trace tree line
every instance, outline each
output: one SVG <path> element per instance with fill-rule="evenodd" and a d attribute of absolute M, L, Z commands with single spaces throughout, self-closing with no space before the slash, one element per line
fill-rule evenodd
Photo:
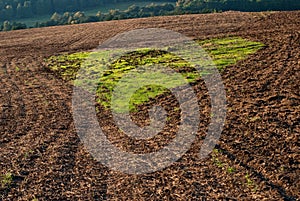
<path fill-rule="evenodd" d="M 127 10 L 123 11 L 115 10 L 111 10 L 107 13 L 98 12 L 95 16 L 86 16 L 83 12 L 79 11 L 74 13 L 70 12 L 66 12 L 62 14 L 54 13 L 49 21 L 35 24 L 35 27 L 43 27 L 59 25 L 76 24 L 91 22 L 107 21 L 112 20 L 117 20 L 134 18 L 138 18 L 156 16 L 160 16 L 172 14 L 175 8 L 174 4 L 163 4 L 159 5 L 153 4 L 149 4 L 149 5 L 141 7 L 134 5 L 130 6 Z"/>
<path fill-rule="evenodd" d="M 84 10 L 86 9 L 113 3 L 116 4 L 122 2 L 132 2 L 132 0 L 112 0 L 114 1 L 108 0 L 0 0 L 0 21 L 33 17 L 43 15 L 52 14 L 55 12 L 63 13 L 64 12 L 72 12 Z M 158 0 L 153 0 L 156 1 Z"/>
<path fill-rule="evenodd" d="M 96 16 L 86 16 L 82 11 L 71 12 L 77 8 L 86 8 L 96 4 L 100 0 L 33 0 L 29 1 L 15 0 L 0 1 L 0 6 L 8 7 L 18 14 L 17 9 L 21 3 L 22 7 L 31 8 L 30 12 L 36 11 L 39 2 L 48 2 L 40 6 L 38 11 L 42 13 L 43 7 L 45 12 L 50 12 L 55 11 L 51 18 L 45 22 L 37 23 L 32 27 L 41 27 L 82 23 L 124 19 L 157 16 L 171 15 L 195 13 L 201 13 L 218 12 L 231 10 L 244 11 L 256 11 L 279 10 L 300 10 L 300 1 L 290 0 L 177 0 L 176 5 L 167 3 L 165 4 L 148 4 L 150 5 L 140 7 L 135 5 L 130 6 L 126 11 L 115 10 L 111 10 L 107 13 L 98 12 Z M 13 22 L 6 20 L 1 24 L 0 22 L 0 30 L 6 31 L 27 28 L 25 24 Z M 3 2 L 14 2 L 15 4 L 3 4 Z M 27 16 L 22 10 L 23 15 L 17 14 L 21 17 Z M 120 2 L 123 0 L 114 0 L 114 2 Z M 102 3 L 109 0 L 102 0 L 101 3 Z M 68 6 L 63 3 L 69 2 Z M 0 12 L 0 19 L 3 19 L 1 14 Z M 17 5 L 16 10 L 14 10 L 16 3 Z M 62 9 L 63 4 L 66 6 Z"/>
<path fill-rule="evenodd" d="M 300 10 L 300 0 L 177 0 L 177 6 L 184 12 L 189 13 L 193 13 L 217 11 L 226 11 L 230 10 L 241 11 L 253 12 L 264 11 L 277 11 Z"/>

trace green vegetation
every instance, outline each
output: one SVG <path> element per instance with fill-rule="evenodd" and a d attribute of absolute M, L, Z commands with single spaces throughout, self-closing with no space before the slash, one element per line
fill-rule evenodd
<path fill-rule="evenodd" d="M 245 175 L 245 177 L 247 186 L 253 190 L 251 191 L 255 191 L 253 192 L 257 191 L 258 186 L 257 185 L 255 182 L 256 181 L 253 181 L 248 173 Z"/>
<path fill-rule="evenodd" d="M 222 158 L 222 150 L 218 149 L 214 149 L 211 155 L 212 157 L 212 159 L 211 159 L 214 165 L 232 175 L 234 175 L 236 171 L 236 170 L 234 167 L 230 166 L 230 164 L 224 160 L 220 159 Z M 245 181 L 245 185 L 253 191 L 257 191 L 258 186 L 252 178 L 251 180 L 251 177 L 249 173 L 246 173 L 244 176 Z"/>
<path fill-rule="evenodd" d="M 245 11 L 251 12 L 255 11 L 284 10 L 295 10 L 299 9 L 300 5 L 300 1 L 290 0 L 177 0 L 177 6 L 182 12 L 189 13 L 205 13 L 217 11 L 226 11 L 230 10 Z"/>
<path fill-rule="evenodd" d="M 5 174 L 0 177 L 1 179 L 1 188 L 9 188 L 11 185 L 13 181 L 13 175 L 9 172 Z"/>
<path fill-rule="evenodd" d="M 174 4 L 168 3 L 164 3 L 162 4 L 151 4 L 144 6 L 136 6 L 135 4 L 130 6 L 125 10 L 121 11 L 117 9 L 109 10 L 109 12 L 103 12 L 99 11 L 94 15 L 89 16 L 85 13 L 81 11 L 73 12 L 66 12 L 62 14 L 55 12 L 52 16 L 48 21 L 34 24 L 34 27 L 41 27 L 72 24 L 77 24 L 91 22 L 107 21 L 114 20 L 147 17 L 156 16 L 171 15 L 175 8 Z"/>
<path fill-rule="evenodd" d="M 229 65 L 232 65 L 239 61 L 244 59 L 249 55 L 255 53 L 256 51 L 264 46 L 262 43 L 245 40 L 245 39 L 237 37 L 231 37 L 233 38 L 215 39 L 201 41 L 200 44 L 206 51 L 208 51 L 214 61 L 215 65 L 220 69 L 222 69 Z"/>
<path fill-rule="evenodd" d="M 227 170 L 228 173 L 234 173 L 235 171 L 236 170 L 232 167 L 228 167 Z"/>
<path fill-rule="evenodd" d="M 212 157 L 212 161 L 217 167 L 225 170 L 226 169 L 229 174 L 233 174 L 235 172 L 235 168 L 230 166 L 230 165 L 220 159 L 221 153 L 222 155 L 222 150 L 216 149 L 214 149 L 211 155 Z"/>
<path fill-rule="evenodd" d="M 108 5 L 114 5 L 115 9 L 117 6 L 115 5 L 120 4 L 129 3 L 129 5 L 136 3 L 136 1 L 128 0 L 114 0 L 113 2 L 108 0 L 0 0 L 0 13 L 1 19 L 6 20 L 29 18 L 35 16 L 41 16 L 57 12 L 61 13 L 66 12 L 72 12 L 81 11 L 98 7 L 108 7 Z M 149 2 L 160 2 L 162 1 L 153 0 Z M 171 2 L 175 3 L 175 0 L 170 0 L 166 2 Z M 143 0 L 139 2 L 144 2 Z"/>
<path fill-rule="evenodd" d="M 117 10 L 124 11 L 134 4 L 135 5 L 141 8 L 151 4 L 153 3 L 153 1 L 133 2 L 127 1 L 129 2 L 121 2 L 116 4 L 112 2 L 108 4 L 102 5 L 97 6 L 92 8 L 81 9 L 74 11 L 72 11 L 68 10 L 63 12 L 65 13 L 59 12 L 58 12 L 60 16 L 70 15 L 68 16 L 73 15 L 77 12 L 80 12 L 85 14 L 86 20 L 91 19 L 96 19 L 98 22 L 99 18 L 96 16 L 99 16 L 99 14 L 107 14 L 112 10 Z M 43 15 L 33 16 L 29 18 L 24 18 L 16 19 L 19 23 L 24 24 L 28 27 L 34 27 L 42 25 L 40 24 L 44 24 L 48 21 L 50 21 L 54 13 L 50 13 L 52 14 L 47 14 Z M 155 1 L 155 4 L 160 5 L 168 3 L 172 3 L 173 4 L 174 3 L 169 1 L 165 0 L 167 1 Z"/>
<path fill-rule="evenodd" d="M 222 168 L 224 165 L 222 161 L 218 158 L 218 155 L 220 151 L 218 149 L 214 149 L 212 153 L 212 160 L 215 165 L 220 168 Z"/>
<path fill-rule="evenodd" d="M 80 52 L 78 53 L 77 53 L 66 55 L 53 56 L 48 59 L 47 58 L 48 65 L 53 71 L 58 73 L 60 75 L 66 80 L 74 80 L 76 75 L 76 73 L 79 69 L 84 60 L 88 57 L 90 53 L 88 52 Z"/>
<path fill-rule="evenodd" d="M 171 14 L 175 7 L 175 0 L 168 0 L 164 1 L 160 0 L 141 1 L 121 0 L 117 0 L 113 2 L 105 0 L 87 0 L 83 1 L 79 0 L 74 0 L 72 1 L 66 0 L 0 0 L 0 31 L 6 31 L 20 29 L 24 29 L 28 27 L 41 27 L 82 23 L 103 21 L 119 19 L 123 19 L 164 15 Z"/>
<path fill-rule="evenodd" d="M 98 87 L 97 90 L 97 102 L 106 107 L 110 107 L 112 93 L 120 79 L 127 73 L 132 70 L 136 69 L 136 66 L 147 66 L 158 64 L 162 64 L 167 67 L 171 68 L 175 71 L 180 73 L 189 83 L 197 81 L 202 76 L 184 60 L 166 51 L 146 49 L 142 49 L 137 51 L 129 53 L 119 58 L 115 61 L 110 62 L 111 65 L 105 70 L 101 69 L 101 62 L 90 65 L 88 74 L 100 73 L 100 80 L 85 80 L 92 85 L 96 83 Z M 238 37 L 228 37 L 230 38 L 213 39 L 197 42 L 209 53 L 217 67 L 220 71 L 229 65 L 235 64 L 238 61 L 246 58 L 248 54 L 252 54 L 264 46 L 262 43 L 249 41 Z M 75 80 L 77 72 L 88 57 L 92 54 L 103 57 L 98 53 L 80 52 L 78 53 L 61 55 L 57 56 L 53 56 L 47 59 L 48 67 L 62 77 L 63 79 L 71 81 Z M 129 106 L 130 106 L 130 110 L 134 110 L 137 105 L 144 103 L 157 96 L 166 92 L 167 88 L 158 85 L 152 86 L 153 85 L 143 87 L 137 90 L 131 98 Z M 169 80 L 175 80 L 168 88 L 174 88 L 182 85 L 182 82 L 178 81 L 178 79 L 170 76 Z M 162 78 L 167 79 L 160 73 L 156 73 L 152 75 L 153 79 Z M 128 90 L 132 88 L 134 83 L 127 83 Z M 76 82 L 75 86 L 80 86 L 83 84 Z M 149 74 L 147 78 L 138 78 L 141 79 L 149 79 Z M 122 108 L 124 105 L 118 105 Z M 135 80 L 139 82 L 143 80 Z"/>

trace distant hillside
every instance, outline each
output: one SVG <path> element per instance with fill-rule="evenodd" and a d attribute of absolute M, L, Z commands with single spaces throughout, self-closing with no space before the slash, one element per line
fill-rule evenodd
<path fill-rule="evenodd" d="M 300 10 L 300 0 L 290 0 L 176 0 L 165 0 L 162 5 L 162 0 L 145 1 L 119 0 L 110 1 L 106 0 L 21 0 L 0 0 L 0 30 L 5 31 L 28 28 L 28 24 L 24 23 L 24 19 L 31 18 L 31 24 L 29 27 L 42 27 L 93 22 L 125 19 L 158 16 L 198 13 L 207 13 L 227 11 L 231 10 L 238 11 L 256 12 L 257 11 L 277 11 Z M 127 2 L 128 3 L 126 8 L 122 9 L 118 9 L 120 4 L 123 4 Z M 109 9 L 104 13 L 100 6 L 106 7 L 109 5 Z M 92 8 L 95 9 L 92 13 L 86 13 L 82 12 Z M 138 3 L 146 3 L 140 6 L 134 4 Z M 22 23 L 16 23 L 16 21 L 20 22 Z M 158 4 L 152 4 L 156 2 Z"/>
<path fill-rule="evenodd" d="M 136 2 L 143 2 L 143 0 L 134 1 L 130 0 L 116 0 L 112 1 L 106 0 L 0 0 L 0 21 L 10 20 L 14 20 L 24 18 L 49 14 L 53 14 L 55 12 L 61 12 L 59 13 L 68 12 L 81 11 L 90 8 L 92 8 L 109 4 L 115 4 L 127 2 L 131 2 L 133 4 Z M 168 2 L 176 2 L 176 0 L 168 0 Z M 153 0 L 153 2 L 160 1 L 158 0 Z"/>

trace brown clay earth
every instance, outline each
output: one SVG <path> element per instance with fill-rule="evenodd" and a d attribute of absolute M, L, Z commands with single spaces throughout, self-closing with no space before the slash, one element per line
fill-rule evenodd
<path fill-rule="evenodd" d="M 12 173 L 12 184 L 0 186 L 0 200 L 179 200 L 300 200 L 299 162 L 300 104 L 300 11 L 290 12 L 247 13 L 231 12 L 216 14 L 160 17 L 45 28 L 0 33 L 0 75 L 1 79 L 0 98 L 0 174 Z M 111 170 L 93 159 L 81 142 L 75 131 L 71 109 L 72 97 L 72 86 L 47 69 L 44 58 L 66 52 L 73 52 L 91 50 L 104 41 L 119 33 L 134 29 L 148 27 L 165 28 L 179 32 L 195 39 L 199 39 L 232 36 L 239 36 L 264 43 L 265 47 L 246 59 L 226 68 L 221 74 L 226 88 L 228 109 L 225 127 L 217 147 L 219 151 L 212 154 L 205 160 L 199 160 L 198 154 L 205 135 L 205 129 L 209 121 L 209 100 L 202 81 L 193 86 L 198 93 L 200 105 L 203 109 L 202 120 L 197 139 L 189 151 L 178 161 L 171 166 L 154 173 L 142 175 L 129 175 Z M 160 138 L 152 139 L 151 143 L 137 142 L 120 135 L 111 120 L 108 112 L 100 110 L 100 125 L 109 132 L 109 136 L 118 146 L 133 152 L 143 152 L 141 147 L 145 146 L 145 152 L 156 150 L 172 139 L 172 133 L 168 138 L 167 131 L 173 129 L 166 129 Z M 163 96 L 151 101 L 165 106 L 170 113 L 170 126 L 176 124 L 176 119 L 179 113 L 172 113 L 172 107 L 177 104 L 171 97 Z M 133 119 L 141 124 L 145 124 L 145 109 L 150 105 L 144 105 L 138 115 L 133 115 Z"/>

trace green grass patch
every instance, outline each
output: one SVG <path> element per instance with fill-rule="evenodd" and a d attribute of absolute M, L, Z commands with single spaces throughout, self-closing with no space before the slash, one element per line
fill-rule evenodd
<path fill-rule="evenodd" d="M 264 47 L 264 44 L 257 42 L 250 41 L 239 37 L 230 37 L 232 38 L 214 39 L 213 39 L 201 41 L 198 43 L 209 53 L 213 60 L 216 66 L 220 69 L 222 69 L 229 65 L 233 65 L 237 63 L 239 61 L 244 59 L 249 55 L 254 53 L 263 47 Z"/>
<path fill-rule="evenodd" d="M 82 52 L 71 54 L 66 54 L 57 56 L 53 56 L 47 59 L 48 67 L 53 71 L 60 75 L 63 79 L 72 81 L 75 80 L 77 72 L 85 61 L 85 66 L 89 66 L 87 74 L 99 74 L 99 80 L 95 80 L 90 77 L 83 81 L 92 86 L 98 86 L 96 93 L 97 95 L 97 102 L 108 108 L 110 107 L 112 93 L 120 79 L 129 72 L 136 69 L 137 66 L 149 66 L 157 64 L 158 65 L 168 67 L 179 73 L 185 78 L 187 83 L 194 82 L 201 78 L 201 74 L 186 61 L 171 53 L 163 50 L 141 49 L 140 50 L 126 54 L 114 61 L 106 61 L 102 60 L 95 64 L 87 64 L 85 60 L 93 54 L 105 59 L 105 54 L 109 54 L 109 52 L 97 53 Z M 250 41 L 237 37 L 229 37 L 231 38 L 213 39 L 201 41 L 197 41 L 207 52 L 213 60 L 214 63 L 220 71 L 229 65 L 234 65 L 238 61 L 245 59 L 249 55 L 254 53 L 264 46 L 262 43 Z M 167 91 L 166 87 L 155 85 L 148 86 L 148 85 L 135 91 L 130 100 L 129 107 L 131 111 L 135 110 L 137 104 L 138 105 L 144 103 Z M 171 77 L 169 77 L 175 81 L 167 86 L 173 88 L 183 85 L 176 79 Z M 119 112 L 122 112 L 126 106 L 120 98 L 117 104 L 120 108 Z M 152 78 L 155 79 L 167 79 L 158 73 Z M 73 83 L 77 86 L 83 86 L 82 82 L 77 81 Z M 134 83 L 128 83 L 126 86 L 128 90 L 132 87 Z M 103 68 L 108 62 L 111 64 Z M 135 80 L 139 82 L 144 80 Z M 142 79 L 146 78 L 138 78 Z"/>
<path fill-rule="evenodd" d="M 13 176 L 10 172 L 5 174 L 0 176 L 1 182 L 1 188 L 9 188 L 11 185 L 13 181 Z"/>

